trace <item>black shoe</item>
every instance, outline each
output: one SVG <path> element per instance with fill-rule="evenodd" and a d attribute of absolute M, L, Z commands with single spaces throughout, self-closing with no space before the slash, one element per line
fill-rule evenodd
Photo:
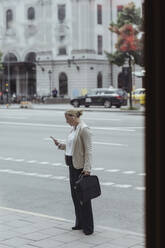
<path fill-rule="evenodd" d="M 85 236 L 86 235 L 90 235 L 93 234 L 93 231 L 87 232 L 84 231 Z"/>
<path fill-rule="evenodd" d="M 83 228 L 79 226 L 74 226 L 73 225 L 72 230 L 81 230 Z"/>

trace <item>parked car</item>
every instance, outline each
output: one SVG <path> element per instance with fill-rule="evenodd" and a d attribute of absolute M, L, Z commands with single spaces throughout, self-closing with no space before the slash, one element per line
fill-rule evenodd
<path fill-rule="evenodd" d="M 32 103 L 28 98 L 28 97 L 23 96 L 21 99 L 20 104 L 20 108 L 32 108 Z"/>
<path fill-rule="evenodd" d="M 124 105 L 127 105 L 127 92 L 121 89 L 117 88 L 96 88 L 98 89 L 93 89 L 88 93 L 84 96 L 81 96 L 71 99 L 70 103 L 75 107 L 80 107 L 78 106 L 84 105 L 85 107 L 94 106 L 104 106 L 105 108 L 109 108 L 113 106 L 115 106 L 118 108 L 119 108 Z"/>
<path fill-rule="evenodd" d="M 137 88 L 139 89 L 135 89 L 132 93 L 132 99 L 136 101 L 140 101 L 138 102 L 142 105 L 146 104 L 145 103 L 145 98 L 146 92 L 145 88 Z"/>

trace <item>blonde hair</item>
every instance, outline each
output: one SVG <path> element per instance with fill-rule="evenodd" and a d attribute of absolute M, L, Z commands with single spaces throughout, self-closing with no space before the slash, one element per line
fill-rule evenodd
<path fill-rule="evenodd" d="M 77 109 L 70 109 L 69 111 L 68 109 L 65 113 L 65 115 L 72 116 L 74 116 L 78 118 L 83 114 L 83 110 L 79 109 L 81 110 Z"/>

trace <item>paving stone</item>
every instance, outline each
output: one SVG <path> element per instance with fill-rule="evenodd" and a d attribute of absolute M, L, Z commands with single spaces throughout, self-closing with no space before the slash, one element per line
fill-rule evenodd
<path fill-rule="evenodd" d="M 66 243 L 71 242 L 76 240 L 80 240 L 81 236 L 77 236 L 75 232 L 74 233 L 70 232 L 66 232 L 65 234 L 60 234 L 53 237 L 52 240 L 55 240 L 60 241 L 64 243 Z"/>
<path fill-rule="evenodd" d="M 11 247 L 1 244 L 0 244 L 0 248 L 13 248 L 10 246 Z M 32 248 L 32 247 L 31 246 L 31 248 Z M 33 248 L 34 248 L 34 247 L 33 246 Z"/>
<path fill-rule="evenodd" d="M 23 238 L 28 239 L 34 241 L 39 241 L 45 239 L 46 239 L 52 236 L 51 234 L 46 234 L 37 232 L 33 232 L 35 233 L 26 234 L 22 236 Z"/>
<path fill-rule="evenodd" d="M 105 243 L 98 246 L 96 247 L 99 248 L 123 248 L 123 246 L 118 246 L 117 244 L 117 246 L 112 244 L 109 242 L 110 243 Z"/>
<path fill-rule="evenodd" d="M 1 242 L 3 244 L 10 246 L 11 244 L 12 247 L 16 247 L 17 248 L 21 245 L 29 244 L 31 241 L 30 240 L 17 237 L 9 239 L 8 239 Z"/>
<path fill-rule="evenodd" d="M 64 234 L 68 231 L 61 228 L 57 228 L 53 227 L 54 228 L 43 229 L 45 230 L 40 230 L 40 233 L 45 234 L 49 234 L 53 236 L 60 234 Z"/>
<path fill-rule="evenodd" d="M 136 244 L 138 245 L 134 245 L 129 248 L 143 248 L 147 247 L 143 244 Z"/>
<path fill-rule="evenodd" d="M 121 246 L 124 248 L 128 248 L 134 246 L 132 245 L 136 245 L 140 243 L 139 239 L 136 238 L 138 237 L 132 237 L 134 236 L 130 237 L 127 237 L 125 236 L 117 239 L 115 239 L 111 241 L 111 244 Z"/>
<path fill-rule="evenodd" d="M 64 243 L 56 240 L 50 239 L 43 239 L 45 240 L 38 241 L 31 243 L 34 247 L 37 246 L 35 247 L 44 248 L 54 248 L 59 247 Z"/>
<path fill-rule="evenodd" d="M 7 239 L 13 238 L 17 236 L 17 232 L 11 231 L 12 230 L 8 230 L 4 231 L 0 231 L 0 241 L 3 241 Z"/>
<path fill-rule="evenodd" d="M 18 228 L 16 229 L 18 233 L 26 234 L 31 233 L 42 230 L 43 229 L 36 226 L 34 226 L 30 225 L 32 226 L 21 227 L 23 228 Z"/>
<path fill-rule="evenodd" d="M 66 243 L 63 245 L 59 247 L 62 248 L 72 248 L 70 247 L 75 248 L 92 248 L 96 247 L 96 246 L 92 244 L 88 244 L 80 241 L 75 241 L 70 243 Z"/>
<path fill-rule="evenodd" d="M 23 220 L 21 220 L 15 219 L 17 220 L 10 221 L 6 224 L 10 227 L 17 227 L 15 228 L 20 227 L 24 227 L 29 226 L 32 224 L 30 223 L 29 223 Z"/>

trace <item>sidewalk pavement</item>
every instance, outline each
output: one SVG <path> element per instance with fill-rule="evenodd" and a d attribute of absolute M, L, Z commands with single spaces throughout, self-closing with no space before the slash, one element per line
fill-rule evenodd
<path fill-rule="evenodd" d="M 0 207 L 0 248 L 96 248 L 145 248 L 145 243 L 144 237 L 143 235 L 132 232 L 110 228 L 106 228 L 98 226 L 95 227 L 95 232 L 91 235 L 87 236 L 83 234 L 82 230 L 75 231 L 71 230 L 71 226 L 73 226 L 73 222 L 71 221 L 41 214 L 15 209 Z"/>
<path fill-rule="evenodd" d="M 84 106 L 79 107 L 85 111 L 92 112 L 124 112 L 138 114 L 144 114 L 145 110 L 144 106 L 140 106 L 140 108 L 136 110 L 130 110 L 129 111 L 128 106 L 123 106 L 120 108 L 113 107 L 111 108 L 105 108 L 102 106 L 90 106 L 89 108 L 85 108 Z M 28 107 L 26 107 L 30 109 L 51 110 L 58 110 L 65 111 L 71 108 L 75 108 L 72 105 L 68 104 L 42 104 L 44 103 L 38 104 L 34 103 Z M 20 104 L 13 104 L 9 105 L 3 104 L 4 105 L 0 105 L 0 109 L 21 109 L 23 108 L 20 108 Z"/>

